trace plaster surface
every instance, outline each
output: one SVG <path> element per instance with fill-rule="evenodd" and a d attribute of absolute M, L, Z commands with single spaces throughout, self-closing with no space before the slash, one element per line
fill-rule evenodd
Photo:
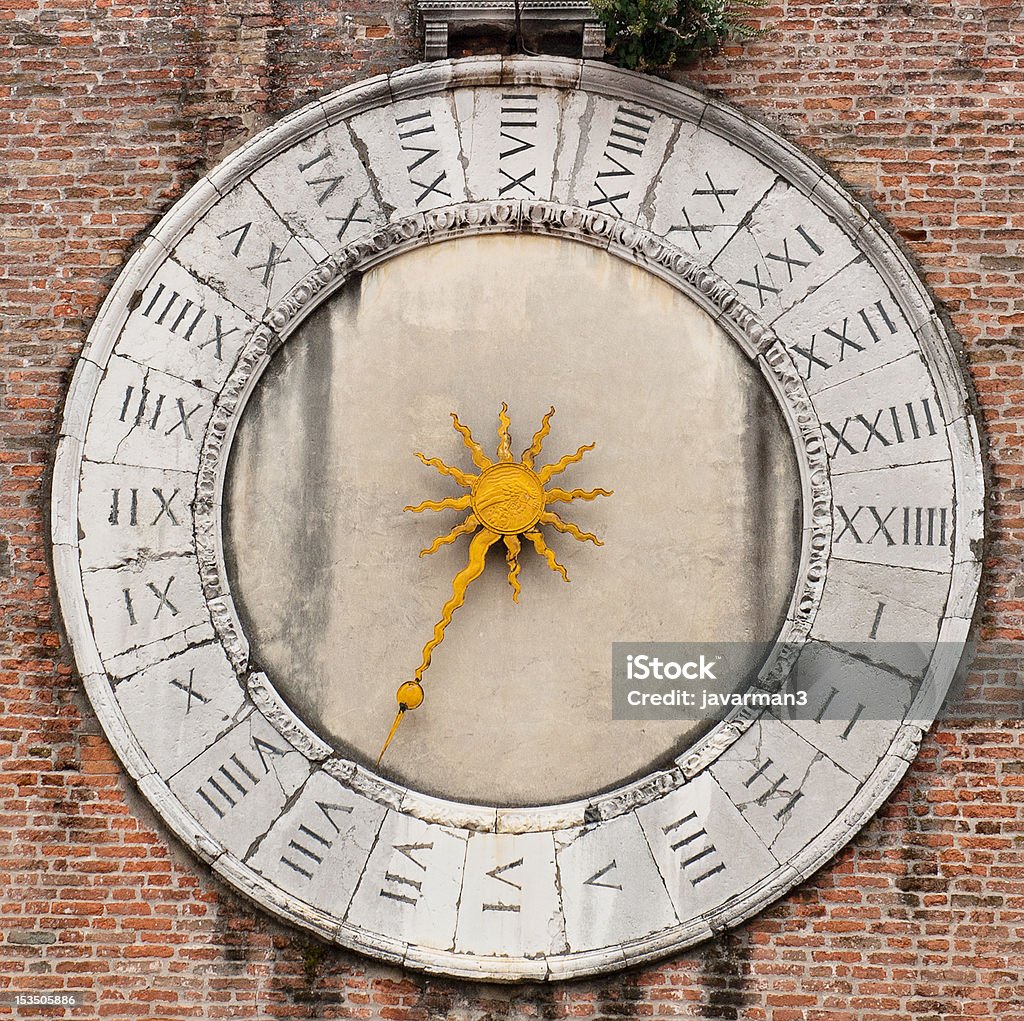
<path fill-rule="evenodd" d="M 539 466 L 592 441 L 597 447 L 551 484 L 614 489 L 613 497 L 556 505 L 562 515 L 605 541 L 600 549 L 545 529 L 546 539 L 573 579 L 567 586 L 529 547 L 520 555 L 522 596 L 513 604 L 502 555 L 493 550 L 425 673 L 425 705 L 407 716 L 381 767 L 385 775 L 427 793 L 485 804 L 550 803 L 599 792 L 677 756 L 701 731 L 693 723 L 611 720 L 610 666 L 612 641 L 765 640 L 776 636 L 789 604 L 799 554 L 800 490 L 792 441 L 775 401 L 757 369 L 709 316 L 673 288 L 644 271 L 570 240 L 503 235 L 449 241 L 394 258 L 338 292 L 299 327 L 272 362 L 245 409 L 231 458 L 225 494 L 225 543 L 232 587 L 257 667 L 265 669 L 293 709 L 344 755 L 372 764 L 394 715 L 394 688 L 411 675 L 466 556 L 466 537 L 422 559 L 416 553 L 465 517 L 465 510 L 409 515 L 402 506 L 464 492 L 413 456 L 417 450 L 473 472 L 472 462 L 448 416 L 454 410 L 493 456 L 499 406 L 508 401 L 517 459 L 551 403 L 557 408 Z"/>

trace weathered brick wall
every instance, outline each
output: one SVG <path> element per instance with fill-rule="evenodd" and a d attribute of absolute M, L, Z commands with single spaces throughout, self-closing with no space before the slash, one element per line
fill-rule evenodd
<path fill-rule="evenodd" d="M 794 1019 L 975 1018 L 1024 1019 L 1024 730 L 1011 724 L 937 729 L 888 805 L 830 866 L 742 929 L 656 968 L 552 988 L 476 986 L 404 975 L 269 922 L 224 887 L 174 843 L 124 777 L 83 695 L 59 631 L 47 558 L 48 471 L 64 391 L 92 318 L 127 255 L 179 194 L 241 142 L 287 110 L 352 80 L 409 63 L 417 56 L 408 8 L 379 0 L 211 0 L 148 6 L 128 0 L 0 0 L 0 323 L 0 759 L 1 989 L 88 990 L 91 1005 L 73 1016 L 113 1018 L 336 1018 L 677 1017 Z M 993 491 L 979 631 L 987 640 L 1024 638 L 1024 450 L 1024 13 L 1009 2 L 804 3 L 790 0 L 763 12 L 769 35 L 684 75 L 753 111 L 828 163 L 857 194 L 887 217 L 946 307 L 962 340 L 984 418 Z"/>

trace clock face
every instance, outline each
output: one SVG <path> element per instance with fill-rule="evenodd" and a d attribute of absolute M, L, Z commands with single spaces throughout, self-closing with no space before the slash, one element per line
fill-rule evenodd
<path fill-rule="evenodd" d="M 654 959 L 747 918 L 835 854 L 901 777 L 952 676 L 977 595 L 982 491 L 977 442 L 953 354 L 928 297 L 885 234 L 807 159 L 759 126 L 699 94 L 587 62 L 477 58 L 414 68 L 341 91 L 284 119 L 203 179 L 148 238 L 109 296 L 74 377 L 54 473 L 54 555 L 62 610 L 91 701 L 124 764 L 169 827 L 230 884 L 273 913 L 346 946 L 427 971 L 504 980 L 567 978 Z M 611 719 L 612 641 L 778 642 L 764 667 L 752 651 L 748 673 L 764 688 L 785 687 L 794 658 L 815 711 L 800 719 L 746 707 L 702 722 Z M 843 642 L 875 643 L 851 673 Z"/>

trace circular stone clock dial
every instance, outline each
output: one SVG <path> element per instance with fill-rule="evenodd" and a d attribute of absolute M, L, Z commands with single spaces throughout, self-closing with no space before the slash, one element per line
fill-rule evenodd
<path fill-rule="evenodd" d="M 234 443 L 225 494 L 225 541 L 233 592 L 256 660 L 299 716 L 346 756 L 373 766 L 394 706 L 394 688 L 412 672 L 466 555 L 466 538 L 422 559 L 416 555 L 467 513 L 403 514 L 403 506 L 450 495 L 452 482 L 412 457 L 422 450 L 474 471 L 448 413 L 454 409 L 493 454 L 499 406 L 509 401 L 515 451 L 527 446 L 545 411 L 555 403 L 546 461 L 591 440 L 597 448 L 563 474 L 568 486 L 613 488 L 613 496 L 573 507 L 565 514 L 602 538 L 604 547 L 575 550 L 575 540 L 555 534 L 549 541 L 570 573 L 569 586 L 538 557 L 523 557 L 519 604 L 513 602 L 498 550 L 460 608 L 425 677 L 429 705 L 409 718 L 384 761 L 387 776 L 429 793 L 472 803 L 545 804 L 587 796 L 667 764 L 697 736 L 691 721 L 614 721 L 609 711 L 610 640 L 772 641 L 782 627 L 792 596 L 801 540 L 800 484 L 794 449 L 782 410 L 758 369 L 706 312 L 653 274 L 576 242 L 516 234 L 465 238 L 419 249 L 379 265 L 319 307 L 275 355 L 245 408 Z M 523 531 L 544 503 L 540 485 L 522 520 L 505 520 L 478 499 L 474 513 L 494 530 Z M 525 474 L 517 464 L 490 468 L 486 492 L 501 492 L 503 476 Z"/>
<path fill-rule="evenodd" d="M 291 115 L 235 153 L 177 204 L 130 262 L 106 301 L 75 374 L 54 467 L 53 542 L 61 609 L 91 701 L 120 758 L 168 826 L 230 884 L 281 918 L 388 961 L 446 974 L 505 980 L 567 978 L 652 960 L 744 920 L 810 874 L 847 842 L 902 776 L 951 679 L 976 601 L 983 498 L 977 438 L 954 355 L 927 294 L 884 232 L 806 157 L 742 115 L 690 90 L 576 60 L 494 57 L 419 66 L 343 90 Z M 614 495 L 572 504 L 573 520 L 606 544 L 551 541 L 573 582 L 523 554 L 516 606 L 497 550 L 467 594 L 424 680 L 426 701 L 403 725 L 381 768 L 373 764 L 395 702 L 466 559 L 466 537 L 420 560 L 415 554 L 457 522 L 400 510 L 456 491 L 412 454 L 472 467 L 447 416 L 456 411 L 493 454 L 500 403 L 508 401 L 517 458 L 550 405 L 558 408 L 544 450 L 552 459 L 595 442 L 567 480 Z M 611 640 L 779 639 L 756 684 L 784 688 L 794 657 L 815 712 L 800 720 L 743 708 L 707 728 L 610 720 Z M 496 537 L 522 523 L 489 479 L 473 496 Z M 877 643 L 853 672 L 840 646 L 850 640 Z"/>

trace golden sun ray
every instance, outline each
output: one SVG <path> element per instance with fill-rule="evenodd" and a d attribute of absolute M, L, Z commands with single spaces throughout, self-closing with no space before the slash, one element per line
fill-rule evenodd
<path fill-rule="evenodd" d="M 546 483 L 554 475 L 561 473 L 571 464 L 579 462 L 588 451 L 594 449 L 595 444 L 592 443 L 580 446 L 574 454 L 563 456 L 559 461 L 554 464 L 543 467 L 536 473 L 541 483 Z"/>
<path fill-rule="evenodd" d="M 509 569 L 508 576 L 509 583 L 513 590 L 513 601 L 517 603 L 521 589 L 518 577 L 520 570 L 518 556 L 521 549 L 521 543 L 518 535 L 505 535 L 504 540 L 506 548 L 506 561 Z"/>
<path fill-rule="evenodd" d="M 457 609 L 464 603 L 468 586 L 483 573 L 489 548 L 503 539 L 508 581 L 517 604 L 521 593 L 519 558 L 524 537 L 546 561 L 550 569 L 569 581 L 568 573 L 547 544 L 539 526 L 546 525 L 580 540 L 602 545 L 601 540 L 547 509 L 548 504 L 613 495 L 608 489 L 545 489 L 546 483 L 595 447 L 589 443 L 554 463 L 535 471 L 533 464 L 549 431 L 555 408 L 551 406 L 518 463 L 511 453 L 510 419 L 506 402 L 499 411 L 497 461 L 491 461 L 455 412 L 450 416 L 480 474 L 474 475 L 417 452 L 420 461 L 446 475 L 471 492 L 463 496 L 424 501 L 404 509 L 412 512 L 471 509 L 471 514 L 420 552 L 420 556 L 430 555 L 444 545 L 452 544 L 463 534 L 475 533 L 470 541 L 467 565 L 453 577 L 451 596 L 445 604 L 431 638 L 423 648 L 422 660 L 412 679 L 401 684 L 397 693 L 398 711 L 377 760 L 378 764 L 394 737 L 405 712 L 419 707 L 423 700 L 422 677 L 430 665 L 433 652 L 442 641 Z"/>
<path fill-rule="evenodd" d="M 424 464 L 436 468 L 441 474 L 451 477 L 463 488 L 471 489 L 480 476 L 466 473 L 457 468 L 448 465 L 439 458 L 427 458 L 420 452 L 415 452 L 415 456 Z"/>
<path fill-rule="evenodd" d="M 523 452 L 522 459 L 522 463 L 527 467 L 532 468 L 535 457 L 541 453 L 543 441 L 550 433 L 550 421 L 555 412 L 555 408 L 551 406 L 548 412 L 543 416 L 541 425 L 533 437 L 530 447 Z"/>
<path fill-rule="evenodd" d="M 569 502 L 576 499 L 591 500 L 595 499 L 599 496 L 611 496 L 612 492 L 599 488 L 588 490 L 576 489 L 569 491 L 558 488 L 546 489 L 546 504 L 558 502 Z"/>
<path fill-rule="evenodd" d="M 594 534 L 582 532 L 575 524 L 562 520 L 555 512 L 547 511 L 542 513 L 539 519 L 541 523 L 549 524 L 560 532 L 571 535 L 579 541 L 590 541 L 599 546 L 604 544 Z"/>
<path fill-rule="evenodd" d="M 470 494 L 462 497 L 448 497 L 438 501 L 426 500 L 417 505 L 403 508 L 405 511 L 420 512 L 427 509 L 437 511 L 448 509 L 454 509 L 458 510 L 465 509 L 471 506 L 472 498 Z"/>
<path fill-rule="evenodd" d="M 443 545 L 452 544 L 460 535 L 475 531 L 479 526 L 479 520 L 471 513 L 463 522 L 457 525 L 447 534 L 437 537 L 430 546 L 420 551 L 419 557 L 433 554 Z"/>
<path fill-rule="evenodd" d="M 480 576 L 484 569 L 486 552 L 493 544 L 501 539 L 500 534 L 484 528 L 475 535 L 470 544 L 468 563 L 453 579 L 453 593 L 442 609 L 441 618 L 435 626 L 433 636 L 423 649 L 423 657 L 420 665 L 415 672 L 415 681 L 420 681 L 425 670 L 429 667 L 433 650 L 440 644 L 455 611 L 463 604 L 466 591 L 470 583 Z"/>
<path fill-rule="evenodd" d="M 483 471 L 491 467 L 493 462 L 487 457 L 482 448 L 474 439 L 470 430 L 460 422 L 456 413 L 452 412 L 451 416 L 454 427 L 462 436 L 466 448 L 470 451 L 474 464 Z"/>
<path fill-rule="evenodd" d="M 511 423 L 507 413 L 507 404 L 503 402 L 499 414 L 499 421 L 497 457 L 499 461 L 507 463 L 513 461 L 511 450 L 511 437 L 509 431 Z"/>
<path fill-rule="evenodd" d="M 553 551 L 546 544 L 543 537 L 539 531 L 529 531 L 523 534 L 532 542 L 537 552 L 545 558 L 551 570 L 560 573 L 565 582 L 569 582 L 569 578 L 565 567 L 558 562 Z"/>

